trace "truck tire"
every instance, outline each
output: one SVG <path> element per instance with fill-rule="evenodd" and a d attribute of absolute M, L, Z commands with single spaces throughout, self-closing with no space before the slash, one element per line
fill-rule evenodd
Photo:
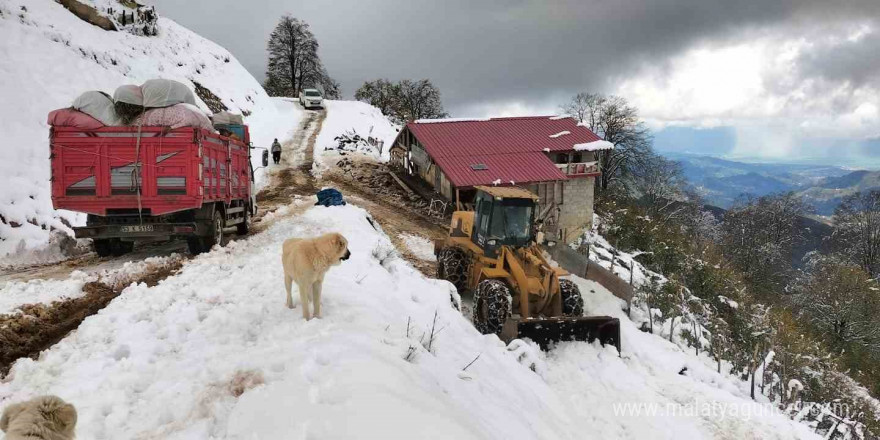
<path fill-rule="evenodd" d="M 505 323 L 512 313 L 511 308 L 512 299 L 511 294 L 511 289 L 504 281 L 496 279 L 488 279 L 480 282 L 475 290 L 474 296 L 473 319 L 473 324 L 480 333 L 485 334 L 500 334 Z"/>
<path fill-rule="evenodd" d="M 213 216 L 212 221 L 209 225 L 210 235 L 202 237 L 203 251 L 209 251 L 215 244 L 219 244 L 222 246 L 224 222 L 220 210 L 215 209 Z"/>
<path fill-rule="evenodd" d="M 249 231 L 250 223 L 249 225 L 250 217 L 249 213 L 250 209 L 249 207 L 245 207 L 245 209 L 243 212 L 243 222 L 236 225 L 237 229 L 237 235 L 247 235 Z"/>
<path fill-rule="evenodd" d="M 193 255 L 197 255 L 211 250 L 214 245 L 219 243 L 222 245 L 224 223 L 223 218 L 219 210 L 215 210 L 213 216 L 212 221 L 207 225 L 211 235 L 205 236 L 191 236 L 187 238 L 188 251 Z"/>
<path fill-rule="evenodd" d="M 193 255 L 197 255 L 203 252 L 202 238 L 197 236 L 191 236 L 187 238 L 187 244 L 189 252 Z"/>
<path fill-rule="evenodd" d="M 583 316 L 584 308 L 584 303 L 583 298 L 576 284 L 569 280 L 565 279 L 559 279 L 560 292 L 562 301 L 562 311 L 564 316 L 571 317 L 578 317 Z"/>
<path fill-rule="evenodd" d="M 456 247 L 448 247 L 441 250 L 438 256 L 437 271 L 437 278 L 449 281 L 455 286 L 459 293 L 464 292 L 467 288 L 469 271 L 471 264 L 470 258 L 463 249 Z"/>
<path fill-rule="evenodd" d="M 110 256 L 112 251 L 111 240 L 109 239 L 96 239 L 92 241 L 94 250 L 99 257 L 106 257 Z"/>

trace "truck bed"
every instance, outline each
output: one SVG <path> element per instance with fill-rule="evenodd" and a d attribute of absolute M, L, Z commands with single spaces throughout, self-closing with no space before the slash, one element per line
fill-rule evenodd
<path fill-rule="evenodd" d="M 50 138 L 53 206 L 57 208 L 103 216 L 140 214 L 156 216 L 200 207 L 205 203 L 220 201 L 228 203 L 237 199 L 248 199 L 250 192 L 250 173 L 249 152 L 247 143 L 204 130 L 190 127 L 169 130 L 163 127 L 141 127 L 139 144 L 137 127 L 107 127 L 96 130 L 83 130 L 71 127 L 52 127 Z"/>

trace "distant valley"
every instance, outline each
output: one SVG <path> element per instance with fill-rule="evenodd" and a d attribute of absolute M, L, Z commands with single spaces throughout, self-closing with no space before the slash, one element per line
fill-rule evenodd
<path fill-rule="evenodd" d="M 815 213 L 822 216 L 830 216 L 844 197 L 859 191 L 874 189 L 880 189 L 880 171 L 854 170 L 836 166 L 774 163 L 746 163 L 712 157 L 678 153 L 664 153 L 668 158 L 681 162 L 686 179 L 692 187 L 705 198 L 707 203 L 727 209 L 743 194 L 759 196 L 782 192 L 795 191 L 815 208 Z"/>

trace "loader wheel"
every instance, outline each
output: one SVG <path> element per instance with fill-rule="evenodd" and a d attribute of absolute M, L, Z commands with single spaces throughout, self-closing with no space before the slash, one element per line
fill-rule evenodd
<path fill-rule="evenodd" d="M 474 293 L 473 323 L 477 330 L 484 334 L 500 334 L 503 326 L 511 314 L 511 291 L 507 284 L 503 281 L 495 279 L 487 279 L 479 283 Z"/>
<path fill-rule="evenodd" d="M 111 255 L 112 250 L 111 241 L 108 239 L 94 239 L 93 242 L 93 247 L 96 253 L 100 257 L 106 257 Z"/>
<path fill-rule="evenodd" d="M 576 284 L 569 280 L 560 278 L 559 283 L 562 302 L 562 310 L 564 316 L 569 316 L 578 317 L 583 315 L 584 307 L 584 303 L 583 298 Z"/>
<path fill-rule="evenodd" d="M 456 247 L 448 247 L 441 250 L 438 256 L 438 261 L 437 278 L 446 280 L 452 283 L 460 293 L 467 290 L 468 274 L 471 263 L 470 259 L 464 250 Z"/>

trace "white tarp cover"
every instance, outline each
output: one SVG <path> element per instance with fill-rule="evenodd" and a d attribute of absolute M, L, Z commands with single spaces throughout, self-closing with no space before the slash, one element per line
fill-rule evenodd
<path fill-rule="evenodd" d="M 219 125 L 243 125 L 243 119 L 242 115 L 238 114 L 231 113 L 227 111 L 222 111 L 213 115 L 212 119 L 214 124 Z"/>
<path fill-rule="evenodd" d="M 116 102 L 120 102 L 139 106 L 143 106 L 144 102 L 144 96 L 141 87 L 136 85 L 121 85 L 114 91 L 113 100 Z"/>
<path fill-rule="evenodd" d="M 107 126 L 112 126 L 121 125 L 121 122 L 115 110 L 113 100 L 106 93 L 98 91 L 87 91 L 75 99 L 72 106 L 76 110 L 78 110 L 91 116 Z"/>
<path fill-rule="evenodd" d="M 173 80 L 163 79 L 152 79 L 145 82 L 141 87 L 143 93 L 144 107 L 151 108 L 160 108 L 182 103 L 186 103 L 196 105 L 194 94 L 190 88 L 184 84 Z"/>
<path fill-rule="evenodd" d="M 133 125 L 141 124 L 144 126 L 162 126 L 174 129 L 182 127 L 196 127 L 213 131 L 213 127 L 207 116 L 197 107 L 190 104 L 183 103 L 163 108 L 157 108 L 148 110 L 135 121 Z"/>

